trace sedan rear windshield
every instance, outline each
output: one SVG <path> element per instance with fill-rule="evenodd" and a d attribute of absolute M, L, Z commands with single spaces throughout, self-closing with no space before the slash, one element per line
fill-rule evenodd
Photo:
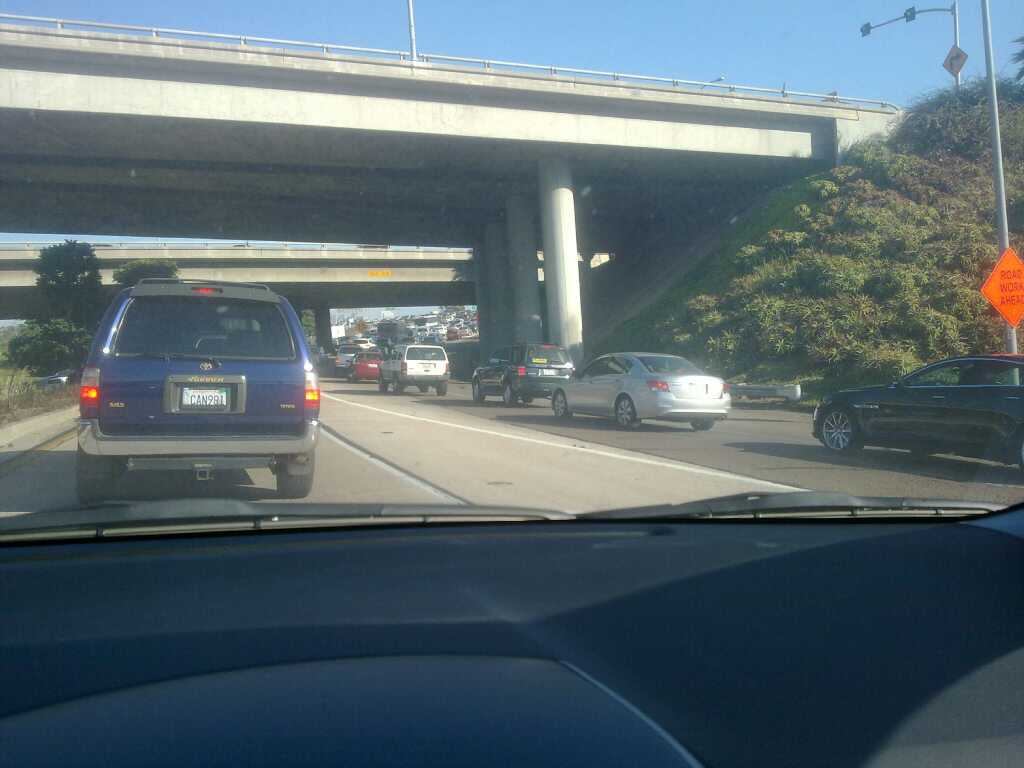
<path fill-rule="evenodd" d="M 376 353 L 363 353 L 356 356 L 356 361 L 361 362 L 377 362 L 382 359 L 381 355 Z"/>
<path fill-rule="evenodd" d="M 365 348 L 361 346 L 355 345 L 343 345 L 339 347 L 338 352 L 342 354 L 356 354 L 363 351 Z"/>
<path fill-rule="evenodd" d="M 703 371 L 689 361 L 682 357 L 663 355 L 651 355 L 649 356 L 637 356 L 648 372 L 659 374 L 678 375 L 703 375 Z"/>
<path fill-rule="evenodd" d="M 563 349 L 555 345 L 534 345 L 527 348 L 526 364 L 531 365 L 563 365 L 571 361 Z"/>
<path fill-rule="evenodd" d="M 447 359 L 443 349 L 436 347 L 408 347 L 406 354 L 406 360 L 415 360 L 442 361 Z"/>
<path fill-rule="evenodd" d="M 134 298 L 128 308 L 118 333 L 114 351 L 120 355 L 212 356 L 227 358 L 294 359 L 296 354 L 294 345 L 283 316 L 277 304 L 252 300 L 172 296 L 147 296 Z"/>

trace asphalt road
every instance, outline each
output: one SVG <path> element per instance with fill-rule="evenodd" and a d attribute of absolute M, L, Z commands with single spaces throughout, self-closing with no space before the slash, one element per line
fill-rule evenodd
<path fill-rule="evenodd" d="M 689 500 L 748 491 L 814 489 L 876 495 L 964 498 L 1010 503 L 1024 499 L 1024 478 L 1012 467 L 951 457 L 913 458 L 904 451 L 869 449 L 848 458 L 830 454 L 810 436 L 810 415 L 775 408 L 735 408 L 729 420 L 702 434 L 684 425 L 647 421 L 634 430 L 622 431 L 599 419 L 578 416 L 569 421 L 555 421 L 547 401 L 507 409 L 495 398 L 479 405 L 471 401 L 468 385 L 453 382 L 446 397 L 409 390 L 404 395 L 378 393 L 375 384 L 323 381 L 322 434 L 312 501 L 358 502 L 365 501 L 507 505 L 578 511 Z M 0 516 L 74 505 L 74 438 L 53 442 L 0 468 Z M 185 496 L 227 496 L 255 501 L 274 498 L 274 478 L 268 470 L 232 472 L 203 483 L 183 474 L 131 473 L 120 482 L 116 497 L 127 499 L 175 498 Z"/>

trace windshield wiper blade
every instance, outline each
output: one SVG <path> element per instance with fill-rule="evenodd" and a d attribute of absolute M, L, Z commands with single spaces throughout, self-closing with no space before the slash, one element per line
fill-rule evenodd
<path fill-rule="evenodd" d="M 523 522 L 573 519 L 573 515 L 554 511 L 508 507 L 482 507 L 455 505 L 413 505 L 309 503 L 300 505 L 273 503 L 252 504 L 240 500 L 221 498 L 193 498 L 186 499 L 133 503 L 114 502 L 78 508 L 48 510 L 0 520 L 0 542 L 9 541 L 155 535 L 197 532 L 253 531 L 364 525 L 388 525 L 447 522 Z"/>
<path fill-rule="evenodd" d="M 812 491 L 797 491 L 781 493 L 745 493 L 700 500 L 686 503 L 617 509 L 584 514 L 578 517 L 589 519 L 623 519 L 646 520 L 669 519 L 721 519 L 886 517 L 890 518 L 953 517 L 978 516 L 1000 511 L 1001 505 L 975 501 L 894 497 L 863 497 L 840 493 Z"/>

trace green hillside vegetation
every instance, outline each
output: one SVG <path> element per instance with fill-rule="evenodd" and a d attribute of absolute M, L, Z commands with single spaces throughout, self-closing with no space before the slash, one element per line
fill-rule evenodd
<path fill-rule="evenodd" d="M 989 129 L 984 83 L 972 81 L 958 95 L 950 89 L 927 97 L 911 108 L 890 138 L 861 144 L 846 155 L 845 164 L 775 190 L 731 231 L 715 254 L 688 272 L 666 295 L 604 339 L 600 350 L 645 349 L 682 354 L 737 382 L 801 381 L 812 394 L 839 386 L 888 381 L 924 363 L 950 355 L 1001 350 L 1002 322 L 978 291 L 998 256 L 990 168 Z M 1000 84 L 1001 121 L 1012 243 L 1019 248 L 1024 230 L 1024 85 L 1007 81 Z"/>

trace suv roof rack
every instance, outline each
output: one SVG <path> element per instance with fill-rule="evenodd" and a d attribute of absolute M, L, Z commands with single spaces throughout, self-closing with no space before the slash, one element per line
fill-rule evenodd
<path fill-rule="evenodd" d="M 142 278 L 135 285 L 147 284 L 156 285 L 172 285 L 179 284 L 186 285 L 199 284 L 260 289 L 270 292 L 270 288 L 264 284 L 217 280 L 208 280 L 189 278 Z"/>

